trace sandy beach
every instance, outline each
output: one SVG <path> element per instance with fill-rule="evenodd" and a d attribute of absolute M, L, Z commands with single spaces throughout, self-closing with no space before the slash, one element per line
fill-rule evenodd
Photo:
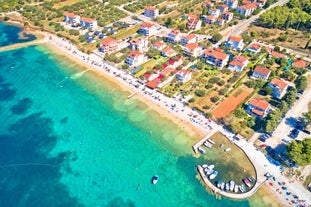
<path fill-rule="evenodd" d="M 72 43 L 62 38 L 55 35 L 43 32 L 28 30 L 27 32 L 33 33 L 38 37 L 40 37 L 38 44 L 45 44 L 54 53 L 74 62 L 86 70 L 91 70 L 106 81 L 108 81 L 118 85 L 123 91 L 127 91 L 129 95 L 135 93 L 133 97 L 144 103 L 157 112 L 164 118 L 169 119 L 182 128 L 185 132 L 189 134 L 189 138 L 192 138 L 194 143 L 212 130 L 208 129 L 211 127 L 215 128 L 219 127 L 216 123 L 211 120 L 207 119 L 199 112 L 195 111 L 176 100 L 165 96 L 159 92 L 151 90 L 137 83 L 135 78 L 123 71 L 108 63 L 104 63 L 102 59 L 94 54 L 90 55 L 85 54 L 78 50 L 76 48 Z M 271 197 L 270 199 L 276 204 L 271 206 L 276 206 L 278 202 L 283 204 L 279 206 L 292 206 L 296 204 L 292 203 L 292 199 L 283 192 L 277 190 L 279 187 L 275 185 L 270 185 L 268 184 L 261 189 L 267 197 Z"/>

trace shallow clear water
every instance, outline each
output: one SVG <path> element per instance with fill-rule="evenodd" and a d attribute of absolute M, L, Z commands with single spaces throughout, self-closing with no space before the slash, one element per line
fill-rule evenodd
<path fill-rule="evenodd" d="M 145 105 L 134 99 L 126 99 L 128 94 L 119 87 L 91 72 L 87 72 L 80 75 L 83 69 L 61 57 L 55 55 L 41 45 L 40 47 L 31 47 L 0 53 L 0 124 L 0 202 L 2 207 L 23 206 L 39 207 L 44 206 L 136 206 L 162 207 L 177 206 L 185 207 L 222 206 L 249 206 L 249 201 L 234 201 L 223 198 L 219 201 L 212 195 L 208 194 L 196 178 L 195 166 L 203 161 L 192 156 L 191 146 L 194 141 L 178 127 L 160 116 Z M 158 185 L 151 185 L 151 177 L 156 174 L 160 176 Z"/>
<path fill-rule="evenodd" d="M 0 46 L 4 46 L 16 43 L 20 43 L 29 41 L 35 39 L 35 36 L 33 35 L 23 33 L 22 30 L 22 28 L 15 26 L 5 24 L 0 21 Z M 22 32 L 24 35 L 23 36 L 25 37 L 21 38 L 20 38 L 19 34 Z"/>

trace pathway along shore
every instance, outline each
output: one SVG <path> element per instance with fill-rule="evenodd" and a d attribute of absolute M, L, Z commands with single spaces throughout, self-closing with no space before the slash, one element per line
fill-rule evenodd
<path fill-rule="evenodd" d="M 202 179 L 207 186 L 216 194 L 222 195 L 229 198 L 238 199 L 245 199 L 250 197 L 257 192 L 258 189 L 264 184 L 266 180 L 259 182 L 256 181 L 256 183 L 252 188 L 251 190 L 245 193 L 238 194 L 234 193 L 229 193 L 222 190 L 213 185 L 207 177 L 204 172 L 204 168 L 198 165 L 197 168 L 198 171 Z"/>
<path fill-rule="evenodd" d="M 32 41 L 22 43 L 18 43 L 11 45 L 0 47 L 0 52 L 2 52 L 16 49 L 25 47 L 35 45 L 42 44 L 47 42 L 47 39 L 45 38 L 41 39 L 37 39 Z"/>

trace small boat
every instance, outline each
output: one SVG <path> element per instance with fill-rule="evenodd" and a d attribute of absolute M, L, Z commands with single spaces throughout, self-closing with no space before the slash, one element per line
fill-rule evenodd
<path fill-rule="evenodd" d="M 229 191 L 230 187 L 230 185 L 231 184 L 227 183 L 225 185 L 225 190 L 228 191 Z"/>
<path fill-rule="evenodd" d="M 205 147 L 206 146 L 207 148 L 211 148 L 213 145 L 210 143 L 206 141 L 206 142 L 203 143 Z"/>
<path fill-rule="evenodd" d="M 215 143 L 215 142 L 209 139 L 207 139 L 208 142 L 214 145 Z"/>
<path fill-rule="evenodd" d="M 158 180 L 159 180 L 159 176 L 155 175 L 152 177 L 152 184 L 157 184 Z"/>
<path fill-rule="evenodd" d="M 210 175 L 209 177 L 211 180 L 215 178 L 218 174 L 218 172 L 217 171 L 213 171 Z"/>
<path fill-rule="evenodd" d="M 235 193 L 237 193 L 239 189 L 239 185 L 235 185 L 234 190 Z"/>
<path fill-rule="evenodd" d="M 209 168 L 205 168 L 204 170 L 206 174 L 207 175 L 211 175 L 214 171 L 214 170 Z"/>
<path fill-rule="evenodd" d="M 202 166 L 203 168 L 207 168 L 209 166 L 207 164 L 203 164 Z"/>
<path fill-rule="evenodd" d="M 207 153 L 206 152 L 202 147 L 198 147 L 198 151 L 203 154 Z"/>
<path fill-rule="evenodd" d="M 222 189 L 220 190 L 224 190 L 225 186 L 225 183 L 224 182 L 222 183 L 220 188 Z"/>
<path fill-rule="evenodd" d="M 214 169 L 215 165 L 211 165 L 207 167 L 210 169 Z"/>
<path fill-rule="evenodd" d="M 227 152 L 231 151 L 231 148 L 227 148 L 223 151 Z"/>
<path fill-rule="evenodd" d="M 243 181 L 250 189 L 251 185 L 251 182 L 247 179 L 243 179 Z"/>
<path fill-rule="evenodd" d="M 254 184 L 255 181 L 250 177 L 246 178 L 252 183 Z"/>
<path fill-rule="evenodd" d="M 239 185 L 239 189 L 241 193 L 244 193 L 246 190 L 244 185 L 242 184 L 243 185 Z"/>
<path fill-rule="evenodd" d="M 219 180 L 218 182 L 217 180 L 217 187 L 220 188 L 223 182 Z"/>
<path fill-rule="evenodd" d="M 230 187 L 230 191 L 233 191 L 234 189 L 235 183 L 232 179 L 229 183 Z"/>
<path fill-rule="evenodd" d="M 219 148 L 220 146 L 220 148 L 224 147 L 224 144 L 220 144 Z"/>

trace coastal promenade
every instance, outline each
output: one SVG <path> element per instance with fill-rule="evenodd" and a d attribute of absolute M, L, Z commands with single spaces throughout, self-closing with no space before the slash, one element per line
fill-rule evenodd
<path fill-rule="evenodd" d="M 252 189 L 244 193 L 236 194 L 238 193 L 229 193 L 218 188 L 210 182 L 210 181 L 205 174 L 204 171 L 203 167 L 202 167 L 198 165 L 197 167 L 198 173 L 199 171 L 200 176 L 206 185 L 216 194 L 218 194 L 229 198 L 238 199 L 245 199 L 250 197 L 255 194 L 260 187 L 265 183 L 266 179 L 262 181 L 257 181 L 253 187 L 252 188 Z"/>

